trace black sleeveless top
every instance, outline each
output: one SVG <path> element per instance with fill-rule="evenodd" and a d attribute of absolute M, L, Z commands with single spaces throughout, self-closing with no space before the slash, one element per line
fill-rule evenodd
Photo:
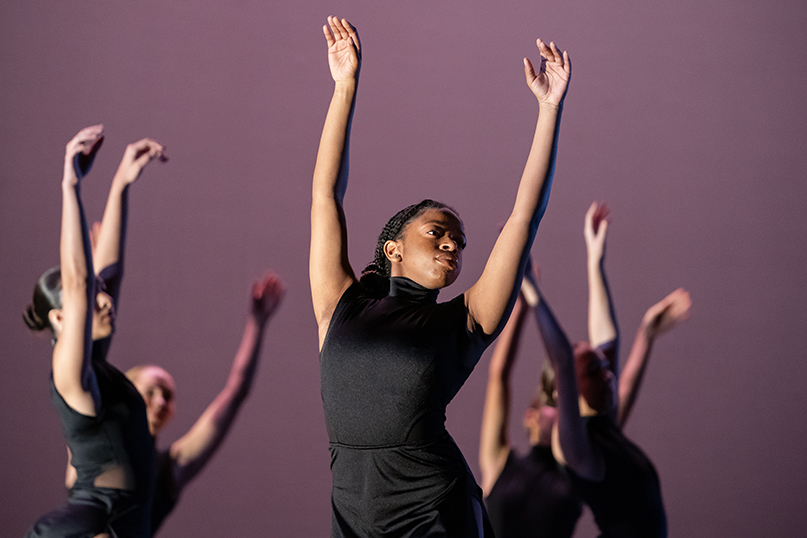
<path fill-rule="evenodd" d="M 71 464 L 76 468 L 77 478 L 71 492 L 71 498 L 77 499 L 87 495 L 104 505 L 111 521 L 120 519 L 125 513 L 126 529 L 110 528 L 122 536 L 150 536 L 149 525 L 154 474 L 154 442 L 148 428 L 145 404 L 140 394 L 124 374 L 105 360 L 109 339 L 93 342 L 92 363 L 100 392 L 101 404 L 96 416 L 82 415 L 69 406 L 56 389 L 51 376 L 52 400 L 59 416 L 64 436 L 71 453 Z M 96 486 L 96 479 L 107 472 L 113 472 L 120 487 Z"/>
<path fill-rule="evenodd" d="M 157 451 L 156 460 L 156 474 L 152 512 L 151 521 L 151 530 L 154 535 L 167 517 L 173 510 L 179 499 L 179 491 L 176 485 L 173 473 L 173 462 L 170 456 L 170 450 Z"/>
<path fill-rule="evenodd" d="M 406 278 L 392 278 L 390 295 L 380 299 L 369 294 L 360 282 L 354 283 L 338 301 L 320 354 L 321 390 L 331 450 L 333 524 L 331 536 L 473 536 L 479 534 L 474 517 L 474 498 L 481 501 L 481 493 L 459 449 L 444 429 L 446 407 L 472 371 L 491 338 L 480 331 L 467 330 L 467 312 L 462 295 L 446 303 L 436 304 L 437 290 L 429 290 Z"/>
<path fill-rule="evenodd" d="M 667 536 L 666 518 L 658 475 L 652 463 L 639 447 L 627 439 L 611 417 L 599 415 L 588 419 L 587 429 L 594 446 L 602 452 L 605 465 L 605 475 L 602 481 L 596 482 L 583 479 L 569 469 L 569 473 L 578 492 L 591 509 L 603 537 L 634 538 L 662 538 Z"/>
<path fill-rule="evenodd" d="M 582 510 L 582 502 L 575 493 L 569 476 L 563 467 L 556 462 L 550 446 L 533 446 L 528 454 L 520 456 L 511 450 L 501 473 L 486 499 L 488 513 L 497 538 L 571 538 Z"/>

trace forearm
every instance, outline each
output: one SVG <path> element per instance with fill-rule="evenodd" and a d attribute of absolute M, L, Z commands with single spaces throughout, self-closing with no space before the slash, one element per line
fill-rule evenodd
<path fill-rule="evenodd" d="M 487 334 L 495 334 L 500 330 L 515 300 L 529 253 L 548 200 L 555 160 L 557 137 L 560 120 L 560 108 L 542 103 L 531 149 L 519 186 L 513 210 L 496 242 L 480 279 L 471 289 L 468 296 L 469 310 L 474 320 Z"/>
<path fill-rule="evenodd" d="M 323 197 L 335 199 L 338 203 L 342 202 L 347 185 L 349 166 L 349 140 L 357 90 L 358 80 L 335 82 L 334 92 L 325 121 L 318 151 L 314 174 L 313 191 L 314 198 Z"/>
<path fill-rule="evenodd" d="M 487 491 L 486 486 L 491 486 L 500 472 L 509 447 L 508 428 L 511 392 L 510 387 L 510 375 L 518 347 L 519 337 L 526 311 L 522 301 L 518 301 L 508 323 L 498 339 L 491 360 L 480 434 L 480 468 L 482 472 L 482 487 Z"/>
<path fill-rule="evenodd" d="M 620 427 L 624 426 L 635 402 L 644 374 L 654 340 L 651 336 L 644 322 L 638 329 L 634 343 L 619 380 L 619 401 L 617 423 Z"/>
<path fill-rule="evenodd" d="M 581 417 L 578 400 L 578 391 L 573 351 L 570 343 L 544 298 L 539 292 L 540 300 L 535 309 L 536 321 L 550 361 L 555 372 L 557 394 L 558 427 L 558 436 L 565 461 L 575 471 L 588 477 L 592 460 L 591 447 L 584 421 Z"/>
<path fill-rule="evenodd" d="M 80 198 L 80 189 L 78 184 L 71 184 L 64 182 L 62 186 L 62 212 L 60 238 L 60 266 L 63 294 L 73 299 L 77 297 L 86 300 L 91 296 L 94 285 L 94 274 L 89 269 L 91 262 L 91 256 L 89 246 L 89 239 L 83 207 Z"/>
<path fill-rule="evenodd" d="M 593 348 L 612 341 L 618 346 L 618 332 L 616 326 L 613 306 L 610 292 L 604 272 L 604 259 L 600 256 L 593 256 L 589 254 L 587 263 L 589 296 L 588 305 L 588 322 L 589 342 Z M 613 369 L 618 365 L 612 365 Z M 616 368 L 613 372 L 616 376 Z"/>
<path fill-rule="evenodd" d="M 257 320 L 254 315 L 249 315 L 245 327 L 241 342 L 235 356 L 224 392 L 228 395 L 227 401 L 232 401 L 231 405 L 239 405 L 247 396 L 252 386 L 257 369 L 266 325 Z"/>
<path fill-rule="evenodd" d="M 519 186 L 516 200 L 511 218 L 518 220 L 528 220 L 531 228 L 537 229 L 539 223 L 547 207 L 555 166 L 562 107 L 541 103 L 533 141 Z"/>
<path fill-rule="evenodd" d="M 94 253 L 94 266 L 96 275 L 103 269 L 117 262 L 119 271 L 123 270 L 123 258 L 125 245 L 128 210 L 128 184 L 117 173 L 111 186 L 102 221 L 100 231 L 97 238 Z"/>

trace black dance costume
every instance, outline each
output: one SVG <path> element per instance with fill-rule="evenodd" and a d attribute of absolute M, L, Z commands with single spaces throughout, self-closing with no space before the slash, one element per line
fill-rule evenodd
<path fill-rule="evenodd" d="M 652 463 L 639 447 L 627 439 L 610 416 L 598 415 L 588 419 L 587 427 L 590 438 L 595 447 L 601 451 L 605 465 L 605 475 L 603 480 L 598 482 L 583 479 L 570 470 L 569 473 L 580 495 L 589 506 L 601 532 L 601 538 L 663 538 L 667 536 L 666 518 L 658 475 Z"/>
<path fill-rule="evenodd" d="M 91 538 L 101 533 L 109 533 L 112 538 L 150 538 L 151 497 L 154 473 L 154 443 L 148 427 L 145 404 L 141 395 L 124 374 L 106 361 L 106 354 L 111 338 L 92 342 L 92 367 L 98 382 L 101 404 L 96 416 L 82 415 L 69 406 L 58 392 L 51 378 L 52 400 L 59 416 L 66 442 L 72 454 L 71 464 L 76 468 L 77 479 L 70 492 L 67 505 L 42 516 L 28 531 L 26 538 Z M 102 483 L 106 481 L 122 484 L 123 488 L 95 486 L 95 482 L 99 477 Z M 118 280 L 112 275 L 107 278 L 108 285 Z M 111 267 L 99 276 L 109 275 Z"/>
<path fill-rule="evenodd" d="M 486 499 L 487 509 L 496 538 L 571 538 L 582 510 L 582 502 L 575 493 L 571 480 L 565 469 L 556 462 L 550 446 L 534 446 L 526 456 L 520 456 L 511 450 L 501 473 Z"/>
<path fill-rule="evenodd" d="M 151 530 L 154 535 L 166 518 L 174 509 L 179 499 L 180 490 L 176 487 L 176 483 L 173 472 L 173 461 L 171 458 L 169 449 L 162 451 L 158 451 L 156 455 L 156 475 L 151 520 Z"/>
<path fill-rule="evenodd" d="M 481 492 L 458 447 L 445 429 L 445 409 L 472 371 L 491 338 L 480 330 L 467 330 L 468 313 L 462 296 L 437 305 L 437 290 L 429 290 L 406 278 L 392 277 L 390 294 L 384 298 L 373 297 L 360 282 L 354 283 L 338 301 L 320 355 L 322 396 L 329 438 L 333 478 L 332 501 L 332 537 L 456 537 L 493 536 L 484 510 Z"/>

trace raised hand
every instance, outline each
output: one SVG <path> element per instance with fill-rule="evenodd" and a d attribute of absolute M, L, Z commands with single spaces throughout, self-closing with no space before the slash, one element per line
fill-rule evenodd
<path fill-rule="evenodd" d="M 670 294 L 662 300 L 648 309 L 643 318 L 643 324 L 646 328 L 647 333 L 649 337 L 653 338 L 668 331 L 682 321 L 688 318 L 692 302 L 689 293 L 681 287 Z"/>
<path fill-rule="evenodd" d="M 608 225 L 610 221 L 610 213 L 606 205 L 594 201 L 589 208 L 585 216 L 584 233 L 589 259 L 596 261 L 601 261 L 604 255 L 605 243 Z"/>
<path fill-rule="evenodd" d="M 71 185 L 75 185 L 89 172 L 95 157 L 103 142 L 103 124 L 96 125 L 84 128 L 71 139 L 66 146 L 65 153 L 64 174 L 63 181 Z"/>
<path fill-rule="evenodd" d="M 254 282 L 252 286 L 251 295 L 251 313 L 259 323 L 263 324 L 272 316 L 279 306 L 286 289 L 278 276 L 271 272 L 267 272 L 261 279 Z"/>
<path fill-rule="evenodd" d="M 145 138 L 127 146 L 123 157 L 116 174 L 115 178 L 127 185 L 132 183 L 137 180 L 143 169 L 147 164 L 156 158 L 162 162 L 166 162 L 168 159 L 164 152 L 164 146 L 149 138 Z"/>
<path fill-rule="evenodd" d="M 553 41 L 548 45 L 539 38 L 536 42 L 541 55 L 541 61 L 537 74 L 529 58 L 524 58 L 524 66 L 527 83 L 529 87 L 541 104 L 548 104 L 556 107 L 561 105 L 566 93 L 571 75 L 571 64 L 567 51 L 561 52 Z"/>
<path fill-rule="evenodd" d="M 357 80 L 359 75 L 361 60 L 361 52 L 360 43 L 356 29 L 345 19 L 329 16 L 327 25 L 322 26 L 328 47 L 328 60 L 331 73 L 335 82 Z"/>

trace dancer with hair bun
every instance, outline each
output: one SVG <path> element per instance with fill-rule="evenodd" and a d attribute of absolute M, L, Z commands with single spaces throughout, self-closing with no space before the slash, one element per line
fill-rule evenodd
<path fill-rule="evenodd" d="M 115 310 L 122 272 L 128 188 L 140 175 L 144 167 L 153 159 L 166 160 L 163 146 L 150 139 L 144 139 L 128 146 L 113 181 L 99 234 L 96 255 L 92 256 L 88 230 L 80 196 L 80 185 L 103 141 L 103 126 L 97 125 L 81 130 L 66 146 L 62 192 L 62 212 L 59 267 L 46 271 L 35 287 L 33 302 L 23 315 L 26 324 L 34 331 L 51 330 L 53 338 L 51 393 L 77 476 L 66 505 L 43 516 L 28 530 L 27 537 L 91 537 L 146 538 L 151 536 L 149 522 L 154 471 L 154 444 L 148 428 L 143 400 L 124 374 L 105 360 L 114 329 Z"/>
<path fill-rule="evenodd" d="M 332 488 L 332 537 L 492 536 L 478 487 L 458 447 L 445 430 L 445 409 L 472 371 L 482 353 L 503 327 L 516 298 L 528 253 L 548 201 L 554 166 L 561 110 L 571 72 L 569 57 L 553 44 L 536 41 L 543 60 L 537 74 L 528 60 L 523 60 L 527 82 L 538 101 L 539 111 L 535 135 L 511 214 L 496 243 L 480 278 L 469 290 L 450 301 L 437 303 L 438 291 L 454 282 L 460 273 L 465 239 L 463 224 L 455 210 L 430 199 L 404 208 L 387 223 L 378 239 L 374 260 L 357 280 L 347 257 L 347 233 L 342 201 L 347 187 L 349 138 L 363 50 L 356 30 L 347 20 L 330 17 L 323 29 L 328 48 L 328 59 L 335 86 L 319 146 L 312 188 L 310 274 L 314 311 L 319 330 L 321 388 L 331 454 Z"/>

